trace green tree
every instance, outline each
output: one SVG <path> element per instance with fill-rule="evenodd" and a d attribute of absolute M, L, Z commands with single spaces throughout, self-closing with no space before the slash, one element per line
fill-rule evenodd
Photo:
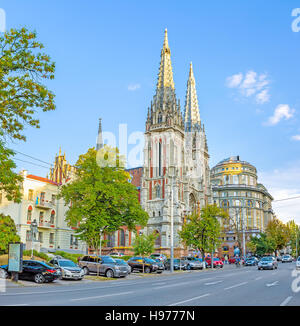
<path fill-rule="evenodd" d="M 294 220 L 292 220 L 286 223 L 287 230 L 288 228 L 289 244 L 292 250 L 292 255 L 298 257 L 299 248 L 300 236 L 300 227 L 296 224 Z M 296 251 L 297 248 L 297 253 Z M 297 242 L 297 246 L 296 244 Z"/>
<path fill-rule="evenodd" d="M 268 238 L 272 239 L 274 241 L 275 245 L 275 250 L 277 251 L 282 249 L 287 246 L 287 245 L 289 241 L 289 231 L 287 226 L 277 218 L 273 218 L 267 225 L 265 232 Z"/>
<path fill-rule="evenodd" d="M 14 221 L 10 216 L 5 216 L 7 215 L 0 214 L 0 254 L 7 254 L 8 252 L 8 247 L 9 243 L 14 242 L 19 242 L 20 240 L 19 235 L 18 237 L 16 227 Z"/>
<path fill-rule="evenodd" d="M 25 141 L 26 137 L 23 133 L 24 128 L 28 125 L 36 128 L 40 127 L 39 120 L 37 116 L 39 110 L 46 111 L 55 110 L 54 95 L 43 82 L 54 78 L 55 64 L 51 61 L 49 56 L 40 52 L 43 48 L 43 44 L 37 41 L 37 34 L 34 32 L 30 32 L 25 28 L 20 29 L 12 29 L 0 37 L 0 191 L 4 190 L 8 200 L 20 201 L 21 197 L 20 188 L 20 182 L 22 179 L 12 170 L 16 167 L 12 160 L 14 152 L 6 148 L 7 139 L 21 140 Z"/>
<path fill-rule="evenodd" d="M 184 224 L 181 231 L 179 231 L 179 235 L 183 243 L 187 246 L 200 251 L 203 258 L 205 257 L 205 253 L 214 251 L 221 243 L 220 238 L 222 233 L 222 229 L 220 221 L 222 222 L 228 219 L 228 213 L 215 205 L 207 205 L 206 207 L 202 208 L 200 214 L 196 210 L 188 217 L 188 221 Z"/>
<path fill-rule="evenodd" d="M 136 236 L 134 240 L 133 245 L 134 255 L 144 257 L 149 255 L 154 251 L 155 247 L 155 241 L 158 235 L 154 232 L 148 235 L 142 234 L 138 235 L 136 232 Z M 144 271 L 144 261 L 143 263 L 143 273 Z"/>
<path fill-rule="evenodd" d="M 80 156 L 75 166 L 76 170 L 74 180 L 63 186 L 62 186 L 59 197 L 64 199 L 69 208 L 66 214 L 66 220 L 70 226 L 78 226 L 77 233 L 78 238 L 86 242 L 95 249 L 99 248 L 99 240 L 100 230 L 105 233 L 109 234 L 117 230 L 122 226 L 127 226 L 129 230 L 134 230 L 136 225 L 145 226 L 148 220 L 148 215 L 141 207 L 138 198 L 138 192 L 135 186 L 128 181 L 130 176 L 122 167 L 114 166 L 99 166 L 96 159 L 97 153 L 95 149 L 91 148 L 87 153 Z"/>
<path fill-rule="evenodd" d="M 276 243 L 275 240 L 270 237 L 265 233 L 259 233 L 259 235 L 255 237 L 253 236 L 251 237 L 249 243 L 248 241 L 248 246 L 251 251 L 255 254 L 262 256 L 266 254 L 271 254 L 275 251 L 276 247 Z"/>

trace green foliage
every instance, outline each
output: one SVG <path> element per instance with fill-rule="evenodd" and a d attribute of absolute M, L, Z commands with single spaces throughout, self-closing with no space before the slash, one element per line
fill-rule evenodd
<path fill-rule="evenodd" d="M 261 256 L 268 254 L 272 254 L 275 250 L 276 248 L 276 244 L 275 240 L 270 237 L 265 233 L 260 233 L 258 237 L 251 237 L 251 238 L 248 244 L 249 249 L 255 254 Z"/>
<path fill-rule="evenodd" d="M 117 259 L 122 259 L 126 261 L 127 261 L 132 257 L 134 256 L 131 255 L 125 255 L 120 257 L 118 256 L 111 256 L 112 258 Z"/>
<path fill-rule="evenodd" d="M 133 243 L 133 247 L 134 255 L 144 257 L 149 255 L 154 251 L 155 247 L 155 241 L 158 235 L 156 233 L 152 233 L 148 235 L 143 234 L 139 235 L 136 232 L 136 236 Z"/>
<path fill-rule="evenodd" d="M 8 247 L 9 243 L 14 242 L 19 242 L 20 238 L 17 234 L 16 226 L 15 225 L 14 220 L 9 216 L 5 216 L 7 215 L 0 214 L 0 254 L 7 254 L 8 252 Z"/>
<path fill-rule="evenodd" d="M 121 226 L 127 226 L 129 230 L 134 230 L 136 225 L 146 225 L 148 218 L 148 214 L 142 209 L 138 200 L 138 193 L 136 187 L 128 182 L 129 174 L 122 168 L 111 166 L 98 166 L 96 158 L 97 153 L 94 148 L 90 148 L 87 153 L 80 156 L 76 164 L 76 175 L 74 181 L 62 186 L 59 197 L 64 199 L 65 203 L 69 203 L 69 208 L 66 214 L 66 220 L 70 226 L 78 226 L 77 233 L 78 238 L 85 242 L 91 247 L 95 249 L 99 248 L 100 229 L 104 233 L 109 234 L 120 229 Z"/>
<path fill-rule="evenodd" d="M 46 253 L 35 251 L 37 250 L 33 250 L 33 255 L 34 257 L 38 257 L 48 262 L 49 261 L 51 260 L 51 256 L 50 258 Z M 30 256 L 31 258 L 32 251 L 30 250 L 24 250 L 23 252 L 23 256 Z"/>
<path fill-rule="evenodd" d="M 60 256 L 66 259 L 68 259 L 72 261 L 77 264 L 78 262 L 78 258 L 84 256 L 81 254 L 75 254 L 69 253 L 62 251 L 56 251 L 55 254 L 56 255 Z"/>
<path fill-rule="evenodd" d="M 11 158 L 15 153 L 5 147 L 6 138 L 21 140 L 27 140 L 23 132 L 26 125 L 39 128 L 39 121 L 36 116 L 39 110 L 46 111 L 55 110 L 54 95 L 42 82 L 54 78 L 55 64 L 51 62 L 49 56 L 39 51 L 43 48 L 43 44 L 37 41 L 35 32 L 29 32 L 25 27 L 19 30 L 12 29 L 0 37 L 0 192 L 4 191 L 8 200 L 13 200 L 20 203 L 21 198 L 20 185 L 22 178 L 13 171 L 16 166 Z"/>
<path fill-rule="evenodd" d="M 0 37 L 0 136 L 8 136 L 14 139 L 26 140 L 26 138 L 22 133 L 25 124 L 39 128 L 39 121 L 35 116 L 37 110 L 47 111 L 55 109 L 54 96 L 41 81 L 54 78 L 55 65 L 46 54 L 39 52 L 44 47 L 43 44 L 37 41 L 35 32 L 29 32 L 25 27 L 19 30 L 12 29 Z"/>
<path fill-rule="evenodd" d="M 280 250 L 287 246 L 288 243 L 290 239 L 290 235 L 288 227 L 278 219 L 276 218 L 275 218 L 269 222 L 266 228 L 265 232 L 268 237 L 274 241 L 275 245 L 275 250 Z"/>
<path fill-rule="evenodd" d="M 16 202 L 21 202 L 21 194 L 20 185 L 23 179 L 23 178 L 12 170 L 16 168 L 16 165 L 11 157 L 15 153 L 9 149 L 5 148 L 0 139 L 0 193 L 3 192 L 5 193 L 7 199 L 11 201 L 12 200 Z"/>
<path fill-rule="evenodd" d="M 202 209 L 200 214 L 195 211 L 188 217 L 188 221 L 183 225 L 182 229 L 179 234 L 183 243 L 187 246 L 197 250 L 201 251 L 203 258 L 205 253 L 213 251 L 220 245 L 221 225 L 218 219 L 224 220 L 228 218 L 227 212 L 220 208 L 215 205 L 208 205 Z"/>

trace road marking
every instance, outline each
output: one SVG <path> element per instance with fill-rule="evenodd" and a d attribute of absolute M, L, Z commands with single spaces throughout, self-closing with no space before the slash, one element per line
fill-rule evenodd
<path fill-rule="evenodd" d="M 280 305 L 281 306 L 286 306 L 293 297 L 291 296 L 287 297 Z"/>
<path fill-rule="evenodd" d="M 161 282 L 157 283 L 152 283 L 153 287 L 155 285 L 159 286 L 160 285 L 168 284 L 165 282 Z"/>
<path fill-rule="evenodd" d="M 117 296 L 129 294 L 135 293 L 132 291 L 130 292 L 126 292 L 113 294 L 98 296 L 88 297 L 72 299 L 69 301 L 80 301 L 84 300 L 99 299 L 113 296 Z"/>
<path fill-rule="evenodd" d="M 163 288 L 178 286 L 183 285 L 190 284 L 190 282 L 181 282 L 183 283 L 179 283 L 167 285 L 159 287 L 155 287 L 154 290 L 159 290 Z"/>
<path fill-rule="evenodd" d="M 27 306 L 30 304 L 12 304 L 10 305 L 2 305 L 5 306 Z"/>
<path fill-rule="evenodd" d="M 217 284 L 223 282 L 222 280 L 213 282 L 205 283 L 205 285 L 212 285 Z"/>
<path fill-rule="evenodd" d="M 181 304 L 195 300 L 205 297 L 209 296 L 211 294 L 209 293 L 196 297 L 182 301 L 168 305 L 169 306 L 181 305 Z"/>
<path fill-rule="evenodd" d="M 265 285 L 268 287 L 269 287 L 273 286 L 278 285 L 278 281 L 275 281 L 275 282 L 268 284 Z"/>
<path fill-rule="evenodd" d="M 249 282 L 243 282 L 238 284 L 225 288 L 223 289 L 226 290 L 241 286 L 246 284 Z"/>
<path fill-rule="evenodd" d="M 263 278 L 264 277 L 259 276 L 261 277 L 258 277 L 254 280 L 259 280 Z"/>

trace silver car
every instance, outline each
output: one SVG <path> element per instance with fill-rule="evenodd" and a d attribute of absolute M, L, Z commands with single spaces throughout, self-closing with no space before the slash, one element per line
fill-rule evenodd
<path fill-rule="evenodd" d="M 127 267 L 128 266 L 118 265 L 114 259 L 109 256 L 84 256 L 79 262 L 79 266 L 83 269 L 85 274 L 87 275 L 91 272 L 96 273 L 98 273 L 109 278 L 120 277 L 125 277 L 128 275 L 128 271 Z"/>
<path fill-rule="evenodd" d="M 282 263 L 288 262 L 292 262 L 293 260 L 292 256 L 290 255 L 286 255 L 282 256 Z"/>
<path fill-rule="evenodd" d="M 273 270 L 278 268 L 278 264 L 276 259 L 274 257 L 270 256 L 266 256 L 262 258 L 261 259 L 258 263 L 258 270 L 265 269 L 271 269 Z"/>
<path fill-rule="evenodd" d="M 194 257 L 182 257 L 181 259 L 183 264 L 185 265 L 185 269 L 188 270 L 199 269 L 203 269 L 203 263 L 201 261 Z"/>
<path fill-rule="evenodd" d="M 80 267 L 72 261 L 67 259 L 63 259 L 55 258 L 50 261 L 50 263 L 55 267 L 61 271 L 61 278 L 64 279 L 70 279 L 81 280 L 84 276 L 84 272 L 81 267 Z"/>
<path fill-rule="evenodd" d="M 300 255 L 297 259 L 296 264 L 296 268 L 297 270 L 300 269 Z"/>

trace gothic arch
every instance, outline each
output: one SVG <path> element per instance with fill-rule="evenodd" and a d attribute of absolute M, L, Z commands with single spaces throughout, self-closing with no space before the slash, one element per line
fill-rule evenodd
<path fill-rule="evenodd" d="M 196 201 L 195 197 L 193 193 L 190 193 L 189 198 L 189 207 L 191 211 L 191 212 L 195 212 L 197 207 L 196 205 Z"/>
<path fill-rule="evenodd" d="M 155 246 L 156 248 L 161 247 L 161 235 L 159 231 L 157 230 L 154 231 L 154 232 L 157 236 L 157 238 L 155 240 Z"/>

